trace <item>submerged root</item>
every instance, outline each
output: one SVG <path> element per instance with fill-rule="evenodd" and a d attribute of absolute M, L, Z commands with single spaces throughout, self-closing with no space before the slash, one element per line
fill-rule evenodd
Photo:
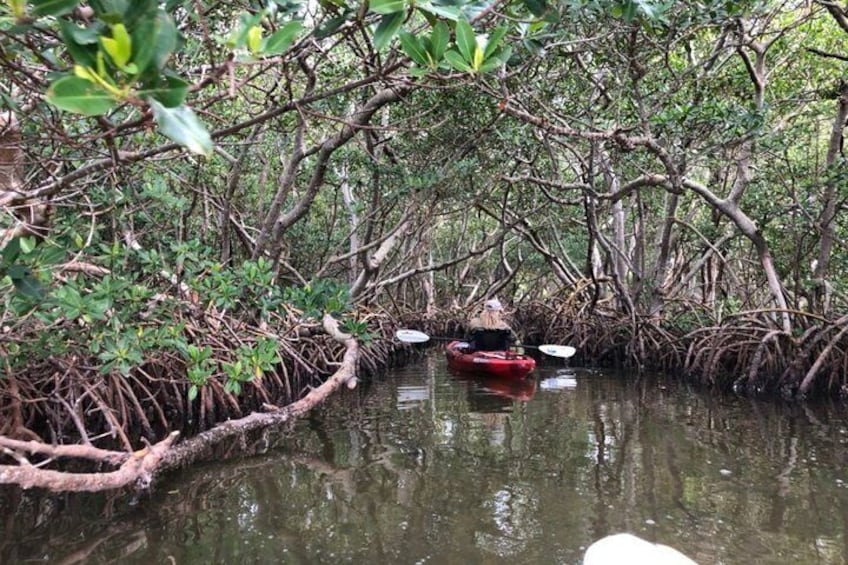
<path fill-rule="evenodd" d="M 359 344 L 326 320 L 321 327 L 298 328 L 296 324 L 275 336 L 281 363 L 254 380 L 243 383 L 241 394 L 229 392 L 223 373 L 214 376 L 199 388 L 198 396 L 191 401 L 185 363 L 172 353 L 163 352 L 152 356 L 125 376 L 115 371 L 102 374 L 93 360 L 78 356 L 46 361 L 18 373 L 12 378 L 0 379 L 0 440 L 6 441 L 0 454 L 0 483 L 16 483 L 25 487 L 39 486 L 53 490 L 98 490 L 145 482 L 150 473 L 163 468 L 161 459 L 179 434 L 188 438 L 203 437 L 226 421 L 230 430 L 241 429 L 231 422 L 248 421 L 247 431 L 259 421 L 269 424 L 299 414 L 322 400 L 341 383 L 353 387 L 357 378 L 375 373 L 395 360 L 400 345 L 391 339 L 394 325 L 382 323 L 379 334 L 360 351 Z M 238 334 L 206 330 L 193 332 L 223 356 L 259 336 L 267 337 L 269 332 L 246 329 Z M 185 464 L 203 450 L 195 450 L 193 455 L 168 456 L 168 465 Z M 151 446 L 143 464 L 130 457 L 146 444 Z M 289 414 L 284 418 L 256 418 L 267 410 Z M 87 449 L 74 456 L 64 450 L 73 446 Z M 327 391 L 327 375 L 333 375 L 335 384 Z M 103 464 L 120 467 L 104 473 L 100 469 Z M 212 438 L 221 437 L 220 430 Z"/>
<path fill-rule="evenodd" d="M 517 314 L 515 325 L 529 343 L 559 343 L 573 345 L 578 349 L 576 363 L 677 373 L 717 389 L 755 395 L 777 394 L 789 398 L 803 398 L 813 395 L 848 395 L 848 316 L 832 321 L 801 312 L 793 312 L 795 326 L 801 330 L 798 335 L 788 335 L 776 323 L 778 312 L 771 310 L 754 311 L 726 317 L 719 323 L 710 323 L 711 316 L 688 304 L 680 317 L 632 319 L 613 312 L 597 309 L 591 313 L 574 308 L 568 301 L 554 299 L 526 305 Z M 696 327 L 688 330 L 694 319 Z"/>

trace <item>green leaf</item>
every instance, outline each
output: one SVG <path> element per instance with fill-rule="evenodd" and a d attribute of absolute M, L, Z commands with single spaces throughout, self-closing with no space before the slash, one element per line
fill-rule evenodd
<path fill-rule="evenodd" d="M 24 254 L 28 254 L 32 252 L 36 245 L 35 238 L 30 236 L 25 236 L 20 238 L 20 246 L 21 250 Z"/>
<path fill-rule="evenodd" d="M 374 46 L 378 51 L 386 47 L 397 32 L 401 26 L 405 18 L 405 12 L 398 12 L 382 16 L 381 21 L 374 33 Z"/>
<path fill-rule="evenodd" d="M 25 265 L 21 264 L 14 264 L 7 269 L 5 275 L 14 280 L 21 279 L 31 274 L 30 268 Z"/>
<path fill-rule="evenodd" d="M 429 63 L 427 57 L 427 52 L 422 43 L 423 42 L 409 32 L 401 31 L 399 35 L 400 42 L 403 50 L 416 64 L 423 66 L 427 66 Z"/>
<path fill-rule="evenodd" d="M 185 101 L 190 83 L 176 75 L 166 73 L 158 77 L 156 86 L 141 89 L 138 94 L 143 98 L 152 97 L 166 107 L 171 108 L 178 107 Z"/>
<path fill-rule="evenodd" d="M 170 55 L 176 47 L 177 35 L 176 29 L 169 15 L 160 10 L 153 16 L 141 19 L 131 33 L 133 51 L 132 60 L 137 65 L 139 73 L 144 73 L 153 61 L 157 70 L 162 69 Z"/>
<path fill-rule="evenodd" d="M 213 149 L 213 143 L 209 133 L 190 108 L 184 105 L 173 108 L 169 108 L 152 98 L 149 101 L 161 133 L 194 153 L 209 156 Z"/>
<path fill-rule="evenodd" d="M 41 267 L 59 264 L 64 261 L 68 251 L 56 245 L 46 245 L 42 244 L 38 258 L 38 263 Z"/>
<path fill-rule="evenodd" d="M 430 39 L 427 51 L 428 50 L 436 63 L 440 62 L 445 57 L 445 51 L 448 47 L 448 41 L 450 38 L 450 32 L 446 23 L 441 21 L 434 26 L 433 27 L 433 31 L 430 35 Z"/>
<path fill-rule="evenodd" d="M 128 28 L 135 29 L 141 21 L 152 18 L 158 10 L 159 0 L 132 0 L 123 13 L 123 21 Z"/>
<path fill-rule="evenodd" d="M 85 67 L 80 65 L 74 65 L 74 75 L 77 77 L 92 83 L 97 84 L 99 76 L 89 67 Z"/>
<path fill-rule="evenodd" d="M 280 29 L 264 40 L 262 50 L 263 55 L 277 55 L 285 52 L 303 28 L 302 22 L 294 20 L 288 23 Z"/>
<path fill-rule="evenodd" d="M 328 19 L 324 23 L 317 27 L 313 33 L 316 39 L 322 39 L 328 37 L 337 31 L 348 19 L 348 14 L 343 15 Z"/>
<path fill-rule="evenodd" d="M 6 0 L 12 15 L 15 20 L 19 20 L 26 17 L 27 8 L 27 4 L 26 0 Z"/>
<path fill-rule="evenodd" d="M 155 38 L 155 45 L 152 55 L 152 60 L 156 69 L 163 69 L 171 55 L 176 50 L 178 34 L 174 20 L 168 15 L 161 12 L 157 16 L 157 20 L 158 32 Z"/>
<path fill-rule="evenodd" d="M 65 76 L 51 84 L 46 95 L 47 102 L 63 110 L 84 115 L 93 116 L 105 114 L 113 108 L 116 102 L 108 92 L 99 86 L 85 79 L 75 76 Z"/>
<path fill-rule="evenodd" d="M 110 23 L 118 23 L 123 15 L 127 12 L 128 4 L 131 0 L 90 0 L 89 3 L 101 17 L 105 16 L 109 19 Z M 110 21 L 115 18 L 119 18 L 112 21 Z"/>
<path fill-rule="evenodd" d="M 86 67 L 94 67 L 96 60 L 97 46 L 99 38 L 104 28 L 100 23 L 84 28 L 80 27 L 69 20 L 60 19 L 59 24 L 60 30 L 64 44 L 72 58 L 76 63 Z"/>
<path fill-rule="evenodd" d="M 406 0 L 372 0 L 369 5 L 370 12 L 371 11 L 378 14 L 388 15 L 406 11 Z"/>
<path fill-rule="evenodd" d="M 251 54 L 256 55 L 259 53 L 263 43 L 262 33 L 263 29 L 260 25 L 255 25 L 248 30 L 246 39 L 247 47 Z"/>
<path fill-rule="evenodd" d="M 124 70 L 129 62 L 132 50 L 131 47 L 131 39 L 124 25 L 120 23 L 112 26 L 111 30 L 112 34 L 111 38 L 105 37 L 101 37 L 101 42 L 104 49 L 118 68 Z"/>
<path fill-rule="evenodd" d="M 459 21 L 462 17 L 462 11 L 458 8 L 450 6 L 437 6 L 426 2 L 424 3 L 415 4 L 418 9 L 426 14 L 432 15 L 452 21 Z"/>
<path fill-rule="evenodd" d="M 254 14 L 247 12 L 243 12 L 239 19 L 239 23 L 231 32 L 226 42 L 227 46 L 231 49 L 237 49 L 242 47 L 246 44 L 250 30 L 255 26 L 259 25 L 264 15 L 264 10 Z"/>
<path fill-rule="evenodd" d="M 37 16 L 59 16 L 68 13 L 74 9 L 80 1 L 78 0 L 31 0 L 32 7 L 32 15 Z"/>
<path fill-rule="evenodd" d="M 101 22 L 96 22 L 86 27 L 82 27 L 65 18 L 58 21 L 63 38 L 66 42 L 70 40 L 80 45 L 92 45 L 96 46 L 100 37 L 105 29 L 105 27 Z"/>
<path fill-rule="evenodd" d="M 486 45 L 485 50 L 483 55 L 484 59 L 488 59 L 498 48 L 503 38 L 507 31 L 506 27 L 502 26 L 495 29 L 491 34 Z"/>
<path fill-rule="evenodd" d="M 544 0 L 522 0 L 525 6 L 534 16 L 539 17 L 544 16 L 547 10 L 547 2 Z"/>
<path fill-rule="evenodd" d="M 476 37 L 473 30 L 468 22 L 464 20 L 460 20 L 456 22 L 456 45 L 460 53 L 465 60 L 470 63 L 473 59 L 475 50 L 477 47 Z"/>
<path fill-rule="evenodd" d="M 13 237 L 4 248 L 0 249 L 0 255 L 3 259 L 2 263 L 0 263 L 0 267 L 5 267 L 10 265 L 17 259 L 21 252 L 21 237 Z"/>
<path fill-rule="evenodd" d="M 44 289 L 37 279 L 33 277 L 29 267 L 24 267 L 20 273 L 16 273 L 16 276 L 12 274 L 12 269 L 8 273 L 15 287 L 16 291 L 27 297 L 42 299 L 45 295 Z M 16 265 L 13 268 L 20 266 Z"/>
<path fill-rule="evenodd" d="M 654 8 L 649 1 L 643 0 L 635 0 L 634 5 L 649 19 L 656 18 L 657 14 Z"/>
<path fill-rule="evenodd" d="M 189 389 L 188 394 L 188 398 L 189 402 L 193 401 L 198 395 L 198 389 L 197 385 L 192 385 Z"/>
<path fill-rule="evenodd" d="M 475 71 L 479 70 L 482 66 L 483 62 L 483 51 L 479 46 L 475 49 L 472 63 L 472 67 Z"/>
<path fill-rule="evenodd" d="M 455 69 L 460 71 L 465 72 L 473 73 L 473 69 L 467 61 L 455 50 L 451 49 L 445 53 L 445 60 Z"/>
<path fill-rule="evenodd" d="M 502 66 L 507 62 L 511 54 L 511 46 L 507 46 L 502 50 L 497 52 L 482 64 L 479 69 L 481 73 L 486 73 Z"/>

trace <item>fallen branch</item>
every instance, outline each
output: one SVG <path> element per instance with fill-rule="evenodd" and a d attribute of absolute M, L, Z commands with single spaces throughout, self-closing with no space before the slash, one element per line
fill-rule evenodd
<path fill-rule="evenodd" d="M 180 432 L 173 432 L 161 442 L 127 455 L 124 463 L 115 471 L 103 473 L 75 473 L 38 468 L 26 462 L 16 466 L 0 465 L 0 484 L 16 484 L 25 489 L 37 487 L 56 492 L 81 491 L 93 492 L 117 489 L 133 484 L 145 487 L 150 484 L 154 472 L 159 466 L 163 456 L 171 446 Z M 81 446 L 55 446 L 57 454 L 67 453 L 67 447 L 83 447 Z M 38 453 L 45 453 L 44 449 L 39 448 Z M 8 448 L 4 450 L 11 452 Z"/>

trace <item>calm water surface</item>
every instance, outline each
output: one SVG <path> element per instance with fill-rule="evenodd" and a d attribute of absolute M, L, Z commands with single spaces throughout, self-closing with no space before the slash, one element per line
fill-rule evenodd
<path fill-rule="evenodd" d="M 567 368 L 557 362 L 540 368 L 532 381 L 518 385 L 462 379 L 447 372 L 442 356 L 435 354 L 412 366 L 394 371 L 355 392 L 345 391 L 283 437 L 268 438 L 263 454 L 237 461 L 195 467 L 160 484 L 157 491 L 129 506 L 98 495 L 20 500 L 6 490 L 1 501 L 18 509 L 16 513 L 4 509 L 0 532 L 0 563 L 253 563 L 578 564 L 587 545 L 606 534 L 626 531 L 676 547 L 702 564 L 848 563 L 848 419 L 843 405 L 792 407 L 710 395 L 666 382 Z"/>

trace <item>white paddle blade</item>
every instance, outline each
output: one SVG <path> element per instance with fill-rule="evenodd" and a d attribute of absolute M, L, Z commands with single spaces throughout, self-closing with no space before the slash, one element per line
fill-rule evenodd
<path fill-rule="evenodd" d="M 430 336 L 420 331 L 407 329 L 396 330 L 395 336 L 399 341 L 407 343 L 423 343 L 429 341 Z"/>
<path fill-rule="evenodd" d="M 563 358 L 568 358 L 576 354 L 576 349 L 571 346 L 554 345 L 550 344 L 539 345 L 539 350 L 544 353 L 551 356 Z"/>

